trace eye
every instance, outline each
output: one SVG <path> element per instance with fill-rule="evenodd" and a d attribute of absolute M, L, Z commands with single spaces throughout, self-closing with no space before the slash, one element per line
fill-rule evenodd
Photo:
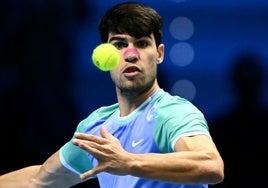
<path fill-rule="evenodd" d="M 121 41 L 116 41 L 112 43 L 115 47 L 119 50 L 128 46 L 129 45 L 125 42 Z"/>
<path fill-rule="evenodd" d="M 144 40 L 141 40 L 137 42 L 136 45 L 138 48 L 144 48 L 148 46 L 149 45 L 148 41 Z"/>

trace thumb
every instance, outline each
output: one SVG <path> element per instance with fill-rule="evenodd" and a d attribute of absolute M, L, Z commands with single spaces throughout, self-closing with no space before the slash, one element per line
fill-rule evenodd
<path fill-rule="evenodd" d="M 82 175 L 81 173 L 80 177 L 83 181 L 84 180 L 94 176 L 101 172 L 102 172 L 102 168 L 101 168 L 98 166 L 94 168 L 86 172 L 85 171 Z"/>

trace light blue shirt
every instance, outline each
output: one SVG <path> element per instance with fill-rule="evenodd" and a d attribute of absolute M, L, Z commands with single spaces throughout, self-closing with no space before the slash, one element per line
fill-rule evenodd
<path fill-rule="evenodd" d="M 191 103 L 185 99 L 178 96 L 173 96 L 161 89 L 159 89 L 133 112 L 127 116 L 123 117 L 119 117 L 119 108 L 118 103 L 108 106 L 102 107 L 93 112 L 85 119 L 79 123 L 76 131 L 100 136 L 100 126 L 105 126 L 108 131 L 119 140 L 123 148 L 127 151 L 133 153 L 167 153 L 174 152 L 174 148 L 175 142 L 181 137 L 202 134 L 210 136 L 208 129 L 207 123 L 202 113 Z M 125 188 L 126 186 L 130 188 L 207 188 L 207 185 L 181 185 L 140 178 L 128 175 L 124 176 L 118 176 L 103 172 L 97 175 L 101 188 Z M 63 146 L 60 151 L 60 159 L 63 165 L 72 171 L 79 174 L 89 170 L 97 165 L 97 160 L 92 156 L 75 145 L 70 141 Z"/>

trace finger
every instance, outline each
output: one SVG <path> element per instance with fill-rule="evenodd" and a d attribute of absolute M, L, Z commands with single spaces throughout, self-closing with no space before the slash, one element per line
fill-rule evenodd
<path fill-rule="evenodd" d="M 77 146 L 82 148 L 85 147 L 86 144 L 85 144 L 83 140 L 74 138 L 73 140 L 72 138 L 72 143 Z"/>
<path fill-rule="evenodd" d="M 89 134 L 81 133 L 76 132 L 74 135 L 75 138 L 81 140 L 86 141 L 93 142 L 97 143 L 102 144 L 104 143 L 104 139 L 102 137 Z"/>
<path fill-rule="evenodd" d="M 73 144 L 90 153 L 91 154 L 96 157 L 101 156 L 102 156 L 102 150 L 101 146 L 93 142 L 89 142 L 77 139 L 73 139 Z"/>
<path fill-rule="evenodd" d="M 94 139 L 95 136 L 90 134 L 83 133 L 79 132 L 75 132 L 74 135 L 74 137 L 79 139 L 90 140 Z"/>

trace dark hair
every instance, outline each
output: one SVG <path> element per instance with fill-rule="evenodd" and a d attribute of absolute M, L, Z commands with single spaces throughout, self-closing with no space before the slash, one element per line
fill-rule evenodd
<path fill-rule="evenodd" d="M 160 45 L 162 38 L 162 19 L 160 15 L 153 9 L 143 4 L 134 2 L 127 2 L 121 3 L 116 5 L 107 11 L 101 20 L 99 24 L 99 31 L 101 39 L 103 43 L 107 42 L 108 38 L 108 34 L 112 32 L 114 33 L 123 34 L 125 33 L 130 35 L 133 37 L 138 38 L 151 35 L 153 33 L 156 42 L 156 46 Z"/>

